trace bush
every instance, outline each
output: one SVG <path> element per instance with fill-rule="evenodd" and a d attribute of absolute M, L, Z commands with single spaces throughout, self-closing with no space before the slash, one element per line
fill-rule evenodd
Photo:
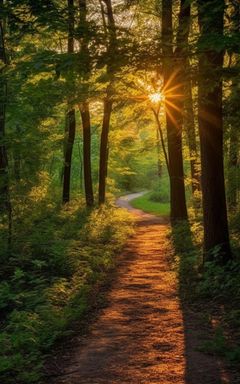
<path fill-rule="evenodd" d="M 168 203 L 169 201 L 169 188 L 168 183 L 165 183 L 161 182 L 155 186 L 153 192 L 151 192 L 150 196 L 150 200 L 154 202 Z"/>
<path fill-rule="evenodd" d="M 202 252 L 203 230 L 201 223 L 196 222 L 192 225 L 186 222 L 182 222 L 173 226 L 170 236 L 175 252 L 175 265 L 178 274 L 180 295 L 183 302 L 187 301 L 197 308 L 197 311 L 204 309 L 208 315 L 206 319 L 213 318 L 218 320 L 213 322 L 218 325 L 212 338 L 202 343 L 201 349 L 205 352 L 220 355 L 232 363 L 239 363 L 240 359 L 239 328 L 240 323 L 239 319 L 240 285 L 240 274 L 239 251 L 238 247 L 234 251 L 234 259 L 224 266 L 219 265 L 219 247 L 215 247 L 212 252 L 213 261 L 202 264 Z"/>
<path fill-rule="evenodd" d="M 73 321 L 82 319 L 83 315 L 88 311 L 91 304 L 89 298 L 94 287 L 105 282 L 109 270 L 114 264 L 114 255 L 122 247 L 127 237 L 132 231 L 130 215 L 123 210 L 111 207 L 98 209 L 89 212 L 82 207 L 80 201 L 76 201 L 63 208 L 57 206 L 34 213 L 34 220 L 32 225 L 29 215 L 21 217 L 21 225 L 15 227 L 15 235 L 11 253 L 7 262 L 3 266 L 1 273 L 0 294 L 0 308 L 2 313 L 0 364 L 0 381 L 5 384 L 26 383 L 32 384 L 40 381 L 45 355 L 59 338 L 69 333 Z"/>

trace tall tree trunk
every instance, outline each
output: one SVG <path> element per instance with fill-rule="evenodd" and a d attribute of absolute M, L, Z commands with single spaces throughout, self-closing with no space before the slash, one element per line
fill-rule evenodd
<path fill-rule="evenodd" d="M 68 110 L 66 118 L 67 118 L 65 138 L 64 164 L 63 177 L 63 194 L 62 199 L 63 203 L 68 203 L 70 200 L 70 187 L 71 175 L 72 155 L 75 138 L 76 124 L 75 111 L 69 100 L 68 105 Z M 68 0 L 68 53 L 73 55 L 74 51 L 74 0 Z"/>
<path fill-rule="evenodd" d="M 116 44 L 117 40 L 116 35 L 116 28 L 113 13 L 112 4 L 111 0 L 102 0 L 102 15 L 104 20 L 104 13 L 103 2 L 106 6 L 107 24 L 107 28 L 109 36 L 108 54 L 107 73 L 109 77 L 110 83 L 107 89 L 107 93 L 106 97 L 104 101 L 104 111 L 102 127 L 100 147 L 99 175 L 99 205 L 103 204 L 105 203 L 106 187 L 106 181 L 108 165 L 108 139 L 112 109 L 113 105 L 112 98 L 111 100 L 115 69 L 114 66 L 114 55 L 116 52 Z"/>
<path fill-rule="evenodd" d="M 191 78 L 187 75 L 185 79 L 185 125 L 188 142 L 190 157 L 191 181 L 192 187 L 192 192 L 193 198 L 197 191 L 200 191 L 200 168 L 199 170 L 200 165 L 198 161 L 198 154 L 197 147 L 196 134 L 194 116 L 193 100 L 192 93 L 192 85 Z M 186 68 L 189 74 L 190 68 L 189 62 L 187 59 Z"/>
<path fill-rule="evenodd" d="M 172 9 L 172 1 L 166 0 L 162 0 L 162 31 L 163 53 L 164 60 L 163 63 L 163 71 L 165 92 L 166 104 L 166 116 L 167 130 L 170 185 L 171 219 L 172 223 L 178 220 L 182 220 L 187 219 L 187 211 L 185 194 L 183 162 L 182 145 L 182 139 L 183 101 L 181 97 L 172 97 L 170 89 L 177 86 L 177 93 L 182 94 L 182 63 L 180 59 L 183 50 L 182 45 L 186 39 L 183 33 L 184 28 L 183 28 L 185 13 L 187 8 L 185 1 L 181 1 L 181 8 L 179 20 L 179 29 L 177 39 L 177 52 L 173 53 Z M 173 79 L 173 70 L 175 76 Z M 183 10 L 183 4 L 185 7 Z"/>
<path fill-rule="evenodd" d="M 159 137 L 160 142 L 162 147 L 165 160 L 166 168 L 167 166 L 168 173 L 170 176 L 169 162 L 167 154 L 167 150 L 165 145 L 163 133 L 159 117 L 159 111 L 157 111 L 153 108 L 152 107 L 153 114 L 154 114 L 157 126 Z"/>
<path fill-rule="evenodd" d="M 79 155 L 80 167 L 79 171 L 80 183 L 80 190 L 82 194 L 83 191 L 83 158 L 82 151 L 80 145 L 80 143 L 78 143 L 78 151 Z"/>
<path fill-rule="evenodd" d="M 8 219 L 8 245 L 11 246 L 12 232 L 12 207 L 10 199 L 9 186 L 8 161 L 7 150 L 5 140 L 5 121 L 7 98 L 7 83 L 4 72 L 7 65 L 7 57 L 5 49 L 4 28 L 4 20 L 0 17 L 0 212 L 7 215 Z M 3 0 L 0 0 L 0 11 L 3 6 Z"/>
<path fill-rule="evenodd" d="M 225 264 L 231 257 L 229 237 L 224 178 L 223 155 L 223 123 L 222 100 L 222 71 L 224 51 L 215 50 L 215 46 L 212 42 L 218 36 L 219 39 L 223 39 L 223 33 L 224 25 L 223 21 L 224 15 L 224 0 L 198 0 L 199 17 L 199 21 L 201 33 L 200 41 L 201 53 L 199 59 L 199 92 L 198 96 L 199 112 L 199 124 L 201 155 L 202 175 L 203 210 L 204 226 L 204 261 L 214 260 L 214 255 L 211 251 L 218 246 L 218 262 Z M 215 37 L 211 41 L 211 36 Z"/>
<path fill-rule="evenodd" d="M 83 132 L 83 152 L 84 174 L 84 179 L 85 191 L 86 205 L 89 207 L 93 206 L 94 202 L 93 190 L 92 181 L 91 158 L 91 130 L 90 117 L 89 106 L 88 102 L 85 102 L 80 105 L 80 110 L 82 122 Z"/>
<path fill-rule="evenodd" d="M 83 131 L 83 152 L 84 174 L 85 196 L 86 201 L 86 205 L 89 207 L 93 206 L 94 202 L 92 179 L 91 153 L 91 129 L 90 118 L 89 103 L 85 100 L 79 107 L 81 116 Z M 88 80 L 91 71 L 90 66 L 90 58 L 88 44 L 88 34 L 87 11 L 87 7 L 86 0 L 79 0 L 80 18 L 80 28 L 82 31 L 80 42 L 81 44 L 81 52 L 84 58 L 84 79 Z"/>
<path fill-rule="evenodd" d="M 104 112 L 102 128 L 100 146 L 100 152 L 99 175 L 99 205 L 104 204 L 105 200 L 106 188 L 106 183 L 108 164 L 108 137 L 109 133 L 110 121 L 112 110 L 112 104 L 111 100 L 105 98 L 104 103 Z"/>
<path fill-rule="evenodd" d="M 15 179 L 18 183 L 20 181 L 21 175 L 21 159 L 20 148 L 18 144 L 15 149 L 14 147 L 13 153 L 14 167 L 14 173 Z M 18 123 L 16 126 L 16 134 L 18 138 L 18 142 L 19 141 L 19 137 L 21 133 L 21 129 Z"/>
<path fill-rule="evenodd" d="M 162 178 L 163 170 L 161 158 L 161 143 L 160 134 L 158 128 L 156 128 L 156 141 L 157 157 L 157 171 L 159 179 L 161 179 Z"/>
<path fill-rule="evenodd" d="M 70 200 L 70 189 L 71 175 L 72 155 L 75 138 L 76 127 L 75 110 L 76 109 L 70 109 L 67 113 L 67 127 L 66 138 L 65 149 L 64 162 L 63 183 L 63 203 L 68 203 Z"/>
<path fill-rule="evenodd" d="M 227 192 L 228 206 L 230 211 L 234 212 L 237 207 L 237 202 L 239 171 L 238 160 L 239 162 L 239 135 L 238 131 L 239 125 L 239 111 L 237 114 L 236 111 L 238 110 L 240 94 L 239 87 L 239 81 L 238 77 L 232 79 L 232 91 L 229 102 L 231 106 L 229 111 L 230 127 L 229 159 L 228 160 L 228 187 Z M 232 6 L 230 15 L 232 23 L 231 32 L 234 34 L 240 34 L 240 4 L 238 0 L 232 0 L 231 3 Z M 239 68 L 240 66 L 240 60 L 238 48 L 236 45 L 236 52 L 231 52 L 231 54 L 235 59 L 235 66 Z"/>
<path fill-rule="evenodd" d="M 237 202 L 238 172 L 239 172 L 238 165 L 238 151 L 239 143 L 238 132 L 236 128 L 236 127 L 231 124 L 230 129 L 230 138 L 229 151 L 228 172 L 228 194 L 227 192 L 228 200 L 228 204 L 230 211 L 234 212 L 236 210 L 237 206 Z"/>
<path fill-rule="evenodd" d="M 5 117 L 7 94 L 7 85 L 6 80 L 4 76 L 4 68 L 7 64 L 5 50 L 4 41 L 4 37 L 3 24 L 1 19 L 0 21 L 0 63 L 1 67 L 0 72 L 0 194 L 1 198 L 0 203 L 3 210 L 6 208 L 6 204 L 8 197 L 8 164 L 7 151 L 5 141 Z"/>

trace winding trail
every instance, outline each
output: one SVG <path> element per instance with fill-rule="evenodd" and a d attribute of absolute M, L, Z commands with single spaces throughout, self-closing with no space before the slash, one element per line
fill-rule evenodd
<path fill-rule="evenodd" d="M 61 357 L 61 373 L 50 382 L 53 384 L 155 384 L 185 384 L 208 384 L 231 383 L 227 375 L 215 357 L 205 355 L 197 349 L 199 337 L 199 323 L 194 314 L 183 309 L 179 298 L 176 277 L 170 266 L 171 248 L 166 236 L 168 229 L 168 224 L 165 219 L 144 213 L 131 207 L 128 202 L 138 195 L 134 194 L 118 199 L 117 204 L 130 210 L 135 217 L 138 223 L 135 235 L 128 242 L 119 260 L 117 275 L 107 296 L 107 306 L 101 310 L 95 322 L 91 325 L 89 333 L 84 337 L 75 338 L 70 348 L 66 349 Z"/>

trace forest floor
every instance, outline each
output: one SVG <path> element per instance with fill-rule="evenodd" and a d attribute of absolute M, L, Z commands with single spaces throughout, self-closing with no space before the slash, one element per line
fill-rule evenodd
<path fill-rule="evenodd" d="M 103 308 L 98 311 L 94 321 L 90 322 L 89 328 L 85 336 L 75 335 L 68 343 L 62 346 L 52 364 L 59 369 L 47 380 L 48 384 L 131 384 L 185 384 L 204 384 L 235 383 L 221 361 L 215 356 L 206 354 L 200 351 L 199 347 L 201 343 L 211 331 L 203 324 L 199 313 L 183 305 L 179 296 L 177 276 L 172 267 L 172 257 L 173 251 L 167 236 L 169 229 L 169 225 L 166 218 L 157 217 L 132 208 L 128 202 L 138 195 L 134 194 L 118 200 L 118 205 L 129 209 L 135 217 L 137 224 L 135 233 L 129 240 L 118 260 L 116 271 L 110 288 L 106 295 L 106 302 Z"/>

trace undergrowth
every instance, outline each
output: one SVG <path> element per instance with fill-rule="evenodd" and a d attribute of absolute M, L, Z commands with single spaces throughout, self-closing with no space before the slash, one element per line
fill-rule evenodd
<path fill-rule="evenodd" d="M 238 364 L 240 361 L 240 339 L 239 335 L 240 323 L 239 317 L 240 313 L 239 309 L 240 299 L 240 242 L 235 240 L 233 247 L 234 258 L 224 267 L 218 264 L 218 246 L 212 251 L 213 261 L 203 263 L 202 252 L 203 231 L 201 222 L 192 224 L 181 222 L 173 227 L 170 234 L 170 238 L 175 252 L 175 257 L 174 264 L 178 274 L 179 284 L 179 290 L 183 308 L 185 305 L 192 306 L 195 311 L 202 312 L 207 323 L 213 327 L 213 333 L 211 338 L 203 342 L 200 349 L 207 353 L 220 355 L 225 358 L 229 362 Z M 230 231 L 234 232 L 233 226 Z"/>
<path fill-rule="evenodd" d="M 1 313 L 0 356 L 0 382 L 6 384 L 26 383 L 32 384 L 40 381 L 42 373 L 44 358 L 58 339 L 69 334 L 71 326 L 75 320 L 80 320 L 89 309 L 90 303 L 89 297 L 94 289 L 105 281 L 108 271 L 114 266 L 114 256 L 121 248 L 127 237 L 132 231 L 131 220 L 129 214 L 123 210 L 112 207 L 104 207 L 90 211 L 85 210 L 82 203 L 77 200 L 63 208 L 50 204 L 46 204 L 34 211 L 34 207 L 25 215 L 18 213 L 18 220 L 15 224 L 11 249 L 1 253 L 1 261 L 0 306 Z"/>

